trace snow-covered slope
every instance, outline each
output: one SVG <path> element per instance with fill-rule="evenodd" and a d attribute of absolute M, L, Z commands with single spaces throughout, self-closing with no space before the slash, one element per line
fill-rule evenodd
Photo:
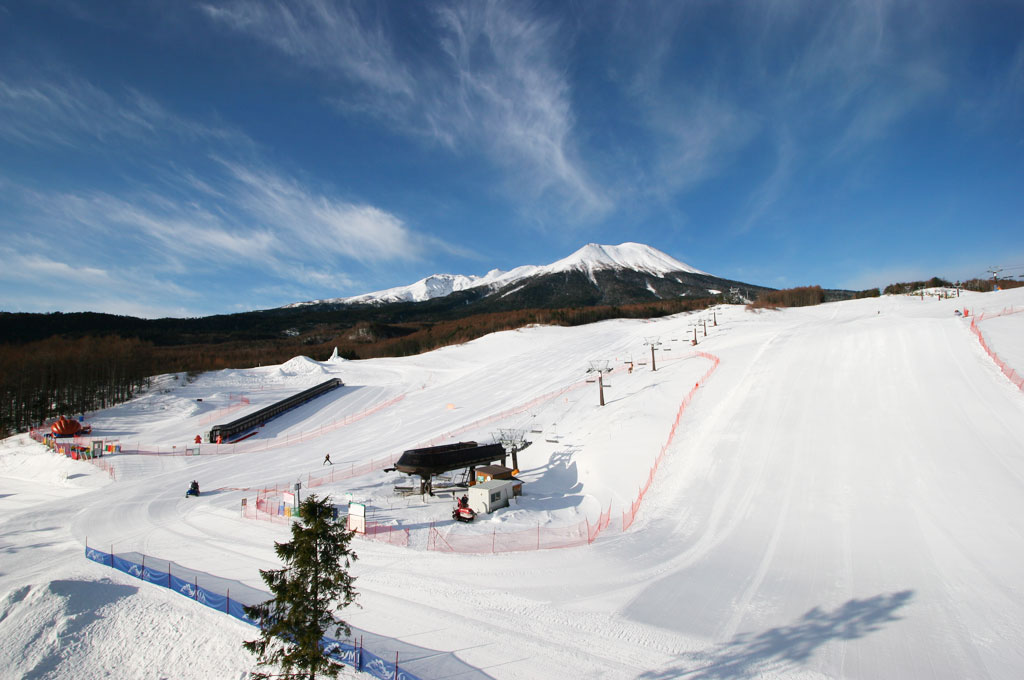
<path fill-rule="evenodd" d="M 476 670 L 458 677 L 532 680 L 562 676 L 594 678 L 1016 678 L 1024 675 L 1024 572 L 1024 394 L 1000 372 L 954 309 L 1024 308 L 1024 289 L 943 299 L 886 296 L 770 313 L 720 306 L 703 334 L 703 315 L 613 321 L 571 328 L 537 327 L 501 333 L 415 357 L 336 362 L 295 359 L 281 366 L 207 373 L 191 383 L 169 380 L 132 402 L 89 416 L 97 434 L 168 451 L 184 445 L 246 395 L 253 410 L 333 374 L 347 385 L 272 421 L 231 455 L 167 456 L 110 456 L 117 480 L 88 463 L 68 461 L 19 436 L 0 445 L 0 677 L 242 678 L 252 665 L 239 646 L 253 632 L 235 620 L 155 586 L 84 560 L 83 541 L 121 551 L 136 550 L 261 588 L 257 569 L 277 566 L 272 543 L 288 536 L 285 526 L 240 518 L 240 502 L 260 488 L 323 475 L 325 451 L 340 471 L 425 442 L 488 438 L 499 428 L 522 428 L 534 443 L 519 454 L 525 494 L 516 505 L 458 527 L 450 519 L 451 497 L 396 496 L 404 475 L 379 471 L 317 487 L 315 492 L 364 501 L 376 521 L 411 530 L 409 548 L 358 540 L 355 570 L 362 608 L 346 612 L 350 623 L 379 635 L 372 652 L 391 657 L 402 642 L 421 646 L 422 677 L 454 677 L 432 662 L 451 653 Z M 427 550 L 431 534 L 498 544 L 511 532 L 538 537 L 611 509 L 611 525 L 588 547 L 497 554 L 453 554 Z M 982 322 L 989 345 L 1016 362 L 1024 324 L 1024 312 Z M 681 403 L 710 364 L 688 344 L 696 327 L 700 349 L 721 358 L 719 367 L 672 428 Z M 632 526 L 623 533 L 622 522 L 665 442 L 666 452 Z M 598 406 L 597 384 L 582 382 L 591 360 L 620 369 L 605 379 L 606 407 Z M 204 484 L 201 499 L 182 497 L 189 479 Z M 647 364 L 656 337 L 658 371 Z"/>
<path fill-rule="evenodd" d="M 617 246 L 588 244 L 567 257 L 548 265 L 539 266 L 524 265 L 507 272 L 495 269 L 483 276 L 443 274 L 435 274 L 410 285 L 349 297 L 294 303 L 286 307 L 329 303 L 352 304 L 376 304 L 396 302 L 418 302 L 445 296 L 457 291 L 483 287 L 495 289 L 510 285 L 529 278 L 556 273 L 577 270 L 588 274 L 593 281 L 593 271 L 610 269 L 631 270 L 661 276 L 674 272 L 707 274 L 647 245 L 628 242 Z"/>

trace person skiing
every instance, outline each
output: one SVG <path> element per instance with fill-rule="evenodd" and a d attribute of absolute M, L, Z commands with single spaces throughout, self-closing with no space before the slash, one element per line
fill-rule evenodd
<path fill-rule="evenodd" d="M 333 465 L 332 461 L 330 459 L 330 455 L 331 454 L 327 453 L 322 464 L 322 465 L 326 465 L 328 464 Z"/>

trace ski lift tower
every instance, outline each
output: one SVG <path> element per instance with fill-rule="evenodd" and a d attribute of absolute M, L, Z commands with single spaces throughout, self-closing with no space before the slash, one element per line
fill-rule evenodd
<path fill-rule="evenodd" d="M 587 373 L 597 373 L 598 378 L 600 402 L 601 407 L 605 405 L 604 392 L 603 375 L 611 371 L 609 360 L 599 360 L 597 361 L 591 361 Z"/>
<path fill-rule="evenodd" d="M 652 371 L 656 371 L 655 354 L 655 348 L 661 344 L 658 336 L 651 336 L 645 338 L 644 344 L 651 346 L 651 353 Z"/>
<path fill-rule="evenodd" d="M 513 469 L 519 470 L 517 453 L 528 445 L 525 439 L 525 429 L 521 428 L 499 428 L 497 434 L 492 434 L 495 443 L 500 443 L 507 453 L 511 455 Z"/>

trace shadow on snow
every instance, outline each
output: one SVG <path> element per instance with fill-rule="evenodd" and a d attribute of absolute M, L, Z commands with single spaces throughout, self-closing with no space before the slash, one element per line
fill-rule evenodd
<path fill-rule="evenodd" d="M 834 640 L 854 640 L 880 630 L 886 624 L 901 620 L 896 611 L 909 603 L 913 596 L 913 590 L 904 590 L 899 592 L 879 595 L 865 599 L 852 599 L 831 612 L 816 607 L 808 611 L 794 624 L 770 629 L 759 634 L 741 633 L 714 650 L 686 655 L 681 663 L 667 669 L 645 672 L 636 677 L 640 680 L 665 680 L 669 678 L 720 679 L 758 676 L 771 671 L 780 671 L 805 662 L 823 645 Z"/>

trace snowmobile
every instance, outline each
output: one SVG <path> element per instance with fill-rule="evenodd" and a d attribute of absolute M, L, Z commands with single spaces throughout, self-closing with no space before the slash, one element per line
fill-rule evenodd
<path fill-rule="evenodd" d="M 189 488 L 186 493 L 186 497 L 193 496 L 193 495 L 198 497 L 200 495 L 200 491 L 199 486 L 197 481 L 193 480 L 191 483 Z"/>
<path fill-rule="evenodd" d="M 456 508 L 452 511 L 452 519 L 454 520 L 468 523 L 473 521 L 476 515 L 475 511 L 469 507 L 468 496 L 464 496 L 458 500 Z"/>

